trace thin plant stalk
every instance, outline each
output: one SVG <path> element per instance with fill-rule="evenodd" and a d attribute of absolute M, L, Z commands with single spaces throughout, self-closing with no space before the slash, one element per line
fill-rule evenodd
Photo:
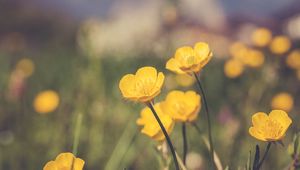
<path fill-rule="evenodd" d="M 186 130 L 186 124 L 184 121 L 182 124 L 182 130 L 183 144 L 183 162 L 185 166 L 186 164 L 186 157 L 188 149 L 187 137 Z"/>
<path fill-rule="evenodd" d="M 175 168 L 176 170 L 180 170 L 179 167 L 178 162 L 176 156 L 175 150 L 172 143 L 170 138 L 166 130 L 157 114 L 151 102 L 147 103 L 147 105 L 151 110 L 159 125 L 165 137 L 170 149 L 171 153 L 172 154 L 175 166 Z"/>
<path fill-rule="evenodd" d="M 207 148 L 208 148 L 209 151 L 210 149 L 209 142 L 206 136 L 201 134 L 203 133 L 197 124 L 193 122 L 192 124 L 195 128 L 197 132 L 198 132 Z M 214 161 L 216 162 L 214 162 L 216 166 L 216 170 L 223 170 L 223 167 L 220 159 L 217 153 L 214 150 Z"/>
<path fill-rule="evenodd" d="M 266 158 L 267 155 L 270 149 L 272 143 L 270 142 L 268 142 L 268 144 L 266 148 L 265 152 L 262 159 L 261 160 L 258 164 L 256 168 L 258 170 L 259 170 L 263 163 Z"/>
<path fill-rule="evenodd" d="M 214 157 L 214 149 L 212 136 L 211 127 L 211 123 L 209 111 L 206 97 L 204 90 L 201 84 L 201 82 L 196 73 L 194 71 L 194 76 L 200 89 L 203 99 L 203 101 L 205 108 L 207 117 L 208 127 L 208 134 L 210 149 L 210 153 L 211 159 L 213 163 L 214 168 L 216 168 Z"/>
<path fill-rule="evenodd" d="M 75 156 L 77 155 L 79 142 L 80 133 L 82 121 L 83 115 L 82 113 L 79 113 L 77 116 L 74 135 L 73 145 L 72 152 L 74 155 Z"/>

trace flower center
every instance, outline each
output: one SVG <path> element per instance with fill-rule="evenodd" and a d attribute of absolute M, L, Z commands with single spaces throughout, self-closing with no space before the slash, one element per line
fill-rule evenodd
<path fill-rule="evenodd" d="M 154 78 L 149 77 L 148 78 L 140 79 L 136 81 L 135 86 L 135 91 L 139 94 L 147 95 L 151 95 L 151 93 L 154 87 L 155 82 L 156 81 L 152 79 Z"/>

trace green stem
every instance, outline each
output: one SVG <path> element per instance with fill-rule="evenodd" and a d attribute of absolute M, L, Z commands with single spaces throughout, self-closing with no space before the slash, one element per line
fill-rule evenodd
<path fill-rule="evenodd" d="M 176 170 L 180 170 L 179 167 L 178 162 L 176 156 L 175 150 L 168 134 L 160 119 L 157 114 L 151 102 L 150 102 L 148 103 L 147 104 L 147 105 L 151 110 L 159 125 L 161 129 L 164 134 L 165 137 L 168 144 L 173 157 L 174 162 L 175 166 L 175 168 Z"/>
<path fill-rule="evenodd" d="M 267 155 L 270 149 L 272 143 L 270 142 L 268 142 L 268 144 L 266 148 L 265 152 L 262 159 L 261 160 L 258 164 L 256 169 L 259 170 L 263 163 L 266 158 Z"/>
<path fill-rule="evenodd" d="M 203 102 L 205 107 L 207 117 L 208 127 L 208 135 L 210 148 L 210 152 L 212 163 L 215 170 L 216 168 L 214 157 L 214 149 L 212 136 L 211 127 L 211 123 L 209 111 L 207 102 L 205 93 L 200 81 L 200 80 L 195 72 L 194 71 L 194 75 L 197 81 L 197 83 L 199 87 L 203 98 Z"/>
<path fill-rule="evenodd" d="M 80 132 L 81 126 L 83 115 L 82 113 L 79 113 L 76 120 L 75 130 L 73 143 L 73 147 L 72 152 L 74 155 L 75 157 L 77 154 L 79 142 Z"/>
<path fill-rule="evenodd" d="M 188 147 L 187 139 L 186 130 L 186 124 L 184 121 L 182 124 L 182 130 L 183 144 L 183 162 L 185 166 L 186 164 L 186 158 Z"/>

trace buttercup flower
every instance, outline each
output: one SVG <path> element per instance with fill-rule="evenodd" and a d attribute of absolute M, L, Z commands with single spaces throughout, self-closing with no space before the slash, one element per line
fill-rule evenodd
<path fill-rule="evenodd" d="M 196 92 L 192 91 L 183 92 L 181 91 L 175 90 L 170 92 L 169 92 L 167 96 L 165 101 L 161 102 L 161 109 L 162 109 L 164 113 L 169 114 L 175 121 L 186 122 L 191 122 L 195 120 L 197 118 L 199 110 L 201 109 L 201 97 Z"/>
<path fill-rule="evenodd" d="M 78 170 L 82 170 L 84 165 L 84 161 L 82 159 L 78 158 L 77 158 L 71 153 L 62 153 L 58 155 L 54 161 L 50 161 L 44 166 L 43 170 Z"/>
<path fill-rule="evenodd" d="M 19 60 L 17 64 L 16 65 L 16 70 L 18 71 L 26 78 L 30 77 L 33 73 L 35 69 L 35 65 L 34 65 L 33 61 L 27 58 L 22 58 L 24 59 Z"/>
<path fill-rule="evenodd" d="M 253 44 L 260 47 L 264 47 L 264 46 L 268 45 L 272 38 L 272 34 L 270 30 L 266 28 L 259 28 L 257 29 L 253 32 L 251 37 Z"/>
<path fill-rule="evenodd" d="M 198 72 L 209 62 L 212 56 L 212 52 L 211 52 L 209 47 L 207 43 L 201 42 L 199 42 L 195 44 L 194 48 L 187 46 L 182 47 L 177 49 L 175 53 L 175 56 L 167 61 L 166 66 L 167 69 L 176 73 L 181 74 L 187 73 Z"/>
<path fill-rule="evenodd" d="M 141 132 L 146 135 L 157 141 L 161 141 L 165 139 L 165 137 L 161 129 L 150 108 L 146 107 L 141 112 L 141 117 L 135 122 L 139 125 L 143 126 Z M 158 103 L 154 105 L 154 108 L 157 114 L 166 130 L 169 135 L 172 131 L 175 123 L 171 117 L 163 112 L 160 106 L 160 103 Z"/>
<path fill-rule="evenodd" d="M 243 63 L 236 59 L 231 59 L 227 61 L 226 62 L 224 66 L 224 72 L 227 77 L 231 78 L 235 78 L 239 76 L 243 73 L 244 69 L 244 67 Z"/>
<path fill-rule="evenodd" d="M 264 62 L 264 58 L 265 58 L 263 53 L 262 52 L 257 50 L 249 49 L 247 54 L 244 60 L 244 63 L 249 66 L 255 68 L 260 67 Z"/>
<path fill-rule="evenodd" d="M 259 112 L 253 115 L 252 118 L 252 122 L 253 126 L 249 128 L 249 131 L 250 135 L 259 140 L 264 141 L 270 141 L 268 142 L 274 141 L 278 141 L 282 139 L 285 135 L 286 132 L 292 121 L 286 112 L 282 110 L 272 110 L 269 115 L 263 112 Z"/>
<path fill-rule="evenodd" d="M 235 59 L 242 61 L 243 61 L 246 56 L 247 56 L 248 52 L 248 47 L 244 44 L 241 42 L 234 42 L 234 43 L 230 45 L 229 50 L 230 55 Z"/>
<path fill-rule="evenodd" d="M 291 42 L 289 38 L 285 36 L 275 36 L 270 45 L 270 50 L 275 54 L 283 54 L 289 50 L 291 46 Z"/>
<path fill-rule="evenodd" d="M 295 69 L 300 69 L 300 50 L 295 50 L 291 52 L 288 56 L 286 60 L 286 63 L 290 68 Z"/>
<path fill-rule="evenodd" d="M 128 99 L 133 101 L 146 102 L 150 101 L 161 92 L 161 90 L 164 80 L 164 74 L 161 72 L 157 73 L 157 71 L 154 67 L 150 67 L 146 66 L 148 67 L 143 67 L 137 70 L 136 74 L 135 75 L 131 74 L 128 74 L 122 77 L 121 81 L 120 79 L 119 87 L 124 98 Z"/>
<path fill-rule="evenodd" d="M 287 112 L 288 112 L 293 108 L 293 104 L 294 102 L 293 98 L 289 93 L 283 92 L 278 94 L 273 97 L 271 103 L 272 109 L 278 109 L 283 110 Z"/>
<path fill-rule="evenodd" d="M 39 93 L 38 94 L 35 98 L 33 104 L 33 106 L 36 112 L 43 114 L 48 113 L 53 111 L 58 107 L 59 103 L 59 97 L 57 93 L 55 91 L 51 90 L 47 90 Z"/>

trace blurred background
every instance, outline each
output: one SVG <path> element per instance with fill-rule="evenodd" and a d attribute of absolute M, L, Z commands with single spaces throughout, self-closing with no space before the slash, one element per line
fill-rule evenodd
<path fill-rule="evenodd" d="M 140 128 L 135 124 L 140 111 L 144 106 L 123 100 L 118 88 L 119 78 L 128 73 L 133 73 L 141 66 L 154 66 L 166 74 L 164 89 L 156 101 L 163 100 L 168 91 L 175 89 L 186 90 L 192 89 L 197 90 L 194 80 L 188 76 L 178 76 L 166 70 L 164 66 L 167 60 L 174 55 L 176 48 L 186 45 L 193 46 L 194 42 L 203 41 L 208 42 L 215 56 L 201 73 L 213 119 L 213 129 L 215 148 L 224 167 L 228 165 L 232 169 L 244 169 L 250 150 L 253 156 L 256 143 L 264 149 L 265 143 L 256 140 L 249 136 L 248 129 L 251 125 L 251 115 L 259 111 L 268 112 L 272 109 L 285 109 L 294 121 L 283 142 L 285 146 L 273 145 L 265 164 L 265 169 L 285 169 L 292 161 L 288 147 L 299 128 L 300 64 L 300 6 L 298 0 L 240 0 L 182 0 L 166 1 L 154 0 L 150 1 L 128 0 L 1 0 L 0 5 L 0 165 L 0 169 L 12 170 L 29 169 L 42 169 L 46 162 L 54 159 L 60 152 L 71 152 L 77 123 L 82 122 L 77 156 L 85 160 L 85 170 L 102 169 L 110 170 L 125 169 L 159 169 L 158 156 L 156 149 L 156 143 L 139 132 Z M 189 150 L 187 168 L 198 170 L 207 169 L 209 159 L 208 152 L 200 136 L 193 127 L 189 125 L 188 130 Z M 171 135 L 174 144 L 180 154 L 182 143 L 180 127 L 177 125 Z M 197 123 L 205 133 L 207 125 L 204 112 L 201 111 Z"/>

